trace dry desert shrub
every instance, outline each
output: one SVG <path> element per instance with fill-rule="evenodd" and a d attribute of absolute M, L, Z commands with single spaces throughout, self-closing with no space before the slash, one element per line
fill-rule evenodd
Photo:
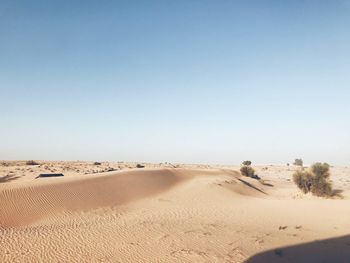
<path fill-rule="evenodd" d="M 299 159 L 295 159 L 294 163 L 292 163 L 296 166 L 301 166 L 302 168 L 303 164 L 303 160 L 301 158 Z"/>
<path fill-rule="evenodd" d="M 245 165 L 241 167 L 240 170 L 240 171 L 243 176 L 253 177 L 255 175 L 255 171 L 251 166 Z"/>
<path fill-rule="evenodd" d="M 242 167 L 240 169 L 241 174 L 244 176 L 250 177 L 256 179 L 260 179 L 260 177 L 259 176 L 255 174 L 255 170 L 251 167 L 251 161 L 245 161 L 242 163 Z"/>
<path fill-rule="evenodd" d="M 296 185 L 305 193 L 311 192 L 313 195 L 327 197 L 332 196 L 333 191 L 332 189 L 332 185 L 329 179 L 330 175 L 329 167 L 331 167 L 326 163 L 314 163 L 309 170 L 305 171 L 298 171 L 293 174 L 293 180 Z"/>
<path fill-rule="evenodd" d="M 302 190 L 302 192 L 306 194 L 307 193 L 311 191 L 312 180 L 312 176 L 310 172 L 308 171 L 296 171 L 293 175 L 293 179 L 294 183 L 298 186 L 298 188 Z"/>
<path fill-rule="evenodd" d="M 39 163 L 37 163 L 37 162 L 33 160 L 30 160 L 26 162 L 26 165 L 39 165 Z"/>
<path fill-rule="evenodd" d="M 251 161 L 247 160 L 242 163 L 242 164 L 246 166 L 249 166 L 253 163 Z"/>
<path fill-rule="evenodd" d="M 2 166 L 8 167 L 9 165 L 10 164 L 4 161 L 0 163 L 1 167 Z"/>

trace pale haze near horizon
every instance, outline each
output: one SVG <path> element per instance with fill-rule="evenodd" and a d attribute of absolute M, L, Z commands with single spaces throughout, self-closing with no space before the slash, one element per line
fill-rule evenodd
<path fill-rule="evenodd" d="M 350 3 L 345 1 L 129 1 L 122 3 L 114 1 L 0 1 L 0 112 L 1 116 L 0 143 L 0 159 L 79 160 L 93 160 L 237 164 L 246 159 L 262 164 L 290 163 L 299 156 L 307 163 L 322 161 L 337 165 L 350 165 L 350 29 Z"/>

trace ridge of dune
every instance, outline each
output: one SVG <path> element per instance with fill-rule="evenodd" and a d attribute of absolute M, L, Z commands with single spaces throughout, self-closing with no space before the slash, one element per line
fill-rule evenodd
<path fill-rule="evenodd" d="M 43 180 L 29 186 L 8 188 L 0 191 L 0 207 L 2 208 L 0 214 L 0 227 L 11 227 L 27 225 L 37 220 L 51 216 L 57 213 L 92 209 L 107 206 L 119 205 L 163 191 L 186 179 L 174 173 L 169 169 L 145 169 L 114 173 L 109 175 L 101 175 L 90 178 L 86 178 L 59 180 L 54 180 L 57 178 L 39 179 Z"/>

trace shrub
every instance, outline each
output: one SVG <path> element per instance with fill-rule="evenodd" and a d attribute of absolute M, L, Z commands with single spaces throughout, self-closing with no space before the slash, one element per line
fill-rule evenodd
<path fill-rule="evenodd" d="M 101 162 L 95 162 L 92 164 L 97 165 L 101 165 Z"/>
<path fill-rule="evenodd" d="M 39 165 L 39 163 L 38 163 L 33 160 L 30 160 L 26 162 L 26 165 Z"/>
<path fill-rule="evenodd" d="M 331 183 L 329 180 L 330 174 L 329 169 L 329 165 L 325 163 L 314 163 L 309 170 L 305 171 L 297 171 L 293 176 L 293 180 L 300 190 L 301 189 L 304 193 L 310 192 L 314 195 L 319 196 L 331 196 L 333 192 Z"/>
<path fill-rule="evenodd" d="M 321 178 L 321 177 L 325 178 L 329 178 L 330 176 L 329 168 L 330 168 L 329 164 L 325 163 L 316 163 L 312 165 L 311 170 L 313 174 L 317 177 Z"/>
<path fill-rule="evenodd" d="M 242 163 L 242 164 L 246 166 L 249 166 L 253 163 L 251 161 L 247 160 Z"/>
<path fill-rule="evenodd" d="M 312 179 L 312 175 L 307 171 L 298 171 L 293 174 L 293 180 L 298 187 L 298 188 L 302 190 L 305 194 L 311 191 Z"/>
<path fill-rule="evenodd" d="M 240 171 L 243 176 L 254 177 L 255 173 L 255 171 L 251 166 L 245 165 L 241 167 L 240 170 Z"/>
<path fill-rule="evenodd" d="M 312 185 L 311 190 L 312 193 L 317 196 L 324 196 L 329 197 L 327 196 L 332 196 L 333 192 L 331 182 L 327 181 L 329 180 L 319 179 L 315 178 Z"/>
<path fill-rule="evenodd" d="M 138 165 L 137 163 L 136 168 L 144 168 L 146 166 L 139 164 Z"/>
<path fill-rule="evenodd" d="M 301 159 L 295 159 L 295 160 L 293 164 L 297 166 L 303 166 L 303 160 Z"/>
<path fill-rule="evenodd" d="M 255 174 L 255 170 L 250 166 L 252 163 L 251 161 L 245 161 L 242 163 L 242 167 L 240 169 L 241 174 L 244 176 L 250 177 L 256 179 L 258 179 L 259 181 L 260 177 L 259 176 Z"/>

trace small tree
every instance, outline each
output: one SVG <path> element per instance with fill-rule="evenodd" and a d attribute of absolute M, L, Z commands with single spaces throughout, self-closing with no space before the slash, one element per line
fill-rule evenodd
<path fill-rule="evenodd" d="M 329 181 L 330 173 L 329 169 L 329 165 L 325 163 L 314 163 L 309 170 L 305 171 L 298 171 L 293 174 L 293 180 L 300 190 L 301 189 L 304 193 L 310 192 L 314 195 L 319 196 L 331 196 L 333 192 L 331 182 Z"/>
<path fill-rule="evenodd" d="M 247 160 L 242 163 L 242 164 L 246 166 L 249 166 L 253 163 L 251 161 Z"/>
<path fill-rule="evenodd" d="M 299 159 L 295 159 L 294 163 L 292 163 L 296 166 L 301 166 L 302 168 L 303 164 L 303 160 L 301 158 Z"/>

